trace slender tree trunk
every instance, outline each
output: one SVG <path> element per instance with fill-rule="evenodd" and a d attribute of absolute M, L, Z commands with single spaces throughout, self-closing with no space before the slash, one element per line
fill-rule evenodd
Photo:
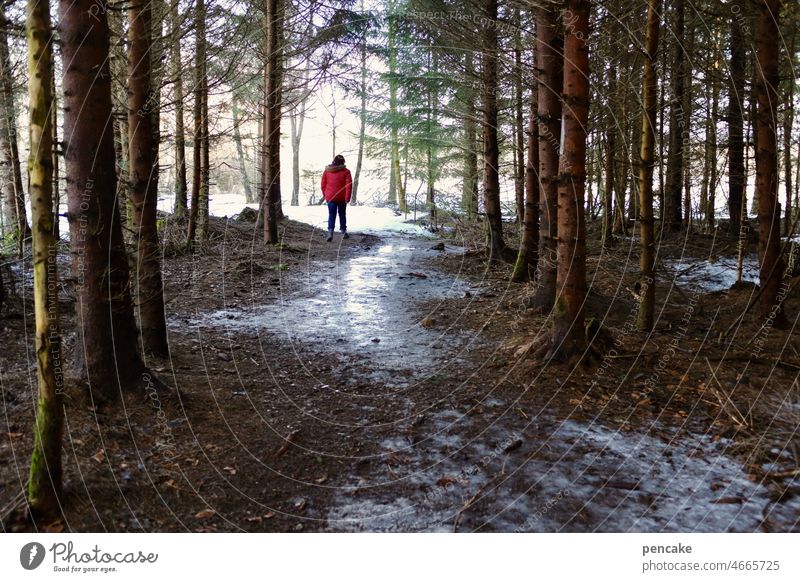
<path fill-rule="evenodd" d="M 684 53 L 686 49 L 684 32 L 685 28 L 685 0 L 674 0 L 675 24 L 674 54 L 672 64 L 670 118 L 669 145 L 668 165 L 664 196 L 664 212 L 662 217 L 664 224 L 664 228 L 674 231 L 680 230 L 682 223 L 682 218 L 683 152 L 684 132 L 687 121 L 687 113 L 683 110 L 686 69 Z"/>
<path fill-rule="evenodd" d="M 709 154 L 709 187 L 706 205 L 703 209 L 707 229 L 712 232 L 715 226 L 716 215 L 715 211 L 716 203 L 716 191 L 719 185 L 719 172 L 717 160 L 718 147 L 717 132 L 717 128 L 719 116 L 719 99 L 718 78 L 720 74 L 719 68 L 715 65 L 711 72 L 712 77 L 710 84 L 711 98 L 709 118 L 709 130 L 707 139 L 707 143 L 710 149 Z"/>
<path fill-rule="evenodd" d="M 60 167 L 60 152 L 58 132 L 58 109 L 57 88 L 55 70 L 55 60 L 51 49 L 50 54 L 51 62 L 50 66 L 51 78 L 50 85 L 52 104 L 50 125 L 52 134 L 51 138 L 52 152 L 52 180 L 53 220 L 53 236 L 57 244 L 60 240 L 60 181 L 59 177 Z M 47 5 L 48 25 L 50 28 L 50 8 L 48 0 Z"/>
<path fill-rule="evenodd" d="M 137 332 L 130 292 L 129 268 L 121 228 L 117 198 L 112 124 L 111 79 L 109 68 L 109 31 L 106 11 L 95 11 L 94 0 L 61 0 L 60 7 L 64 104 L 64 142 L 73 272 L 78 276 L 77 299 L 79 334 L 76 344 L 80 351 L 94 401 L 117 399 L 121 390 L 143 389 L 141 373 L 145 370 L 138 352 Z"/>
<path fill-rule="evenodd" d="M 264 71 L 265 89 L 264 152 L 265 159 L 262 163 L 265 171 L 264 180 L 265 189 L 263 202 L 264 212 L 264 238 L 267 243 L 274 244 L 279 243 L 277 226 L 280 195 L 280 161 L 281 79 L 280 62 L 282 58 L 281 46 L 282 32 L 281 23 L 282 11 L 281 0 L 266 0 L 267 38 L 266 59 Z"/>
<path fill-rule="evenodd" d="M 760 0 L 756 32 L 756 48 L 757 56 L 755 85 L 757 105 L 756 124 L 757 138 L 756 161 L 756 186 L 758 202 L 759 229 L 760 283 L 762 290 L 759 305 L 760 316 L 781 327 L 787 324 L 783 308 L 784 293 L 782 289 L 784 262 L 780 252 L 780 208 L 777 201 L 778 187 L 777 143 L 778 74 L 779 48 L 775 41 L 779 36 L 779 19 L 782 0 Z"/>
<path fill-rule="evenodd" d="M 728 177 L 729 185 L 728 206 L 730 222 L 730 234 L 738 236 L 742 223 L 742 199 L 744 194 L 746 182 L 744 154 L 745 71 L 746 63 L 746 47 L 743 32 L 739 21 L 741 17 L 741 8 L 740 3 L 735 3 L 731 6 L 737 8 L 731 15 L 730 53 L 731 55 L 729 68 L 730 72 L 728 92 Z"/>
<path fill-rule="evenodd" d="M 784 141 L 783 156 L 785 196 L 785 207 L 784 236 L 789 236 L 792 228 L 793 212 L 792 199 L 793 195 L 791 153 L 792 147 L 792 135 L 794 111 L 794 96 L 795 82 L 794 75 L 791 75 L 786 85 L 786 96 L 783 123 L 783 133 Z M 792 33 L 789 54 L 789 69 L 793 72 L 797 32 L 795 28 Z"/>
<path fill-rule="evenodd" d="M 646 58 L 644 67 L 643 90 L 643 114 L 641 148 L 640 153 L 641 163 L 639 175 L 639 202 L 641 295 L 638 318 L 639 330 L 648 331 L 653 328 L 655 301 L 655 281 L 654 264 L 655 258 L 653 200 L 652 184 L 654 160 L 654 146 L 657 100 L 657 81 L 655 73 L 660 23 L 661 0 L 648 0 L 647 31 L 645 44 Z"/>
<path fill-rule="evenodd" d="M 540 186 L 539 181 L 539 134 L 537 112 L 538 114 L 538 92 L 535 88 L 538 82 L 534 76 L 531 93 L 527 134 L 528 136 L 527 161 L 525 172 L 525 204 L 523 222 L 522 238 L 512 274 L 512 282 L 531 281 L 535 276 L 538 259 Z"/>
<path fill-rule="evenodd" d="M 364 148 L 365 144 L 367 106 L 367 42 L 365 37 L 360 47 L 360 61 L 361 73 L 359 90 L 360 94 L 359 127 L 359 141 L 357 159 L 352 185 L 351 204 L 356 205 L 363 161 Z M 361 12 L 365 13 L 364 0 L 361 0 Z"/>
<path fill-rule="evenodd" d="M 504 260 L 507 254 L 502 232 L 502 222 L 499 186 L 499 163 L 497 89 L 498 83 L 497 61 L 498 57 L 497 28 L 497 0 L 484 0 L 483 4 L 485 21 L 483 28 L 482 81 L 483 133 L 484 155 L 484 207 L 487 221 L 487 254 L 491 260 Z"/>
<path fill-rule="evenodd" d="M 300 112 L 293 109 L 290 113 L 290 124 L 292 151 L 292 166 L 293 186 L 291 204 L 293 206 L 299 205 L 300 182 L 300 148 L 305 116 L 305 100 L 300 105 Z"/>
<path fill-rule="evenodd" d="M 208 210 L 208 203 L 207 199 L 208 189 L 204 182 L 204 170 L 203 166 L 204 150 L 204 129 L 206 121 L 204 117 L 204 90 L 206 83 L 205 60 L 206 47 L 205 30 L 205 0 L 197 0 L 195 7 L 195 66 L 194 91 L 194 125 L 193 148 L 193 175 L 187 239 L 189 249 L 194 246 L 198 237 L 202 244 L 204 228 L 202 224 L 205 219 L 203 215 Z M 206 200 L 203 200 L 205 194 Z"/>
<path fill-rule="evenodd" d="M 520 225 L 524 224 L 525 204 L 525 165 L 523 111 L 523 82 L 521 37 L 518 27 L 515 31 L 514 63 L 515 67 L 514 72 L 514 163 L 515 171 L 514 178 L 517 219 Z M 519 27 L 521 21 L 519 8 L 515 8 L 515 21 Z"/>
<path fill-rule="evenodd" d="M 615 170 L 614 158 L 615 152 L 615 133 L 613 125 L 609 124 L 606 130 L 606 162 L 604 186 L 603 199 L 603 246 L 608 247 L 613 246 L 614 241 L 613 236 L 613 222 L 614 218 L 613 211 L 614 178 Z"/>
<path fill-rule="evenodd" d="M 28 224 L 18 151 L 16 126 L 17 122 L 14 101 L 13 82 L 6 27 L 8 23 L 5 16 L 4 7 L 0 7 L 0 109 L 0 178 L 2 185 L 2 195 L 5 201 L 6 221 L 12 226 L 13 240 L 17 242 L 19 255 L 22 256 L 24 241 L 32 235 Z"/>
<path fill-rule="evenodd" d="M 538 8 L 536 25 L 537 37 L 537 58 L 539 73 L 538 96 L 539 154 L 540 164 L 540 205 L 539 254 L 537 266 L 537 289 L 533 305 L 545 311 L 552 309 L 556 297 L 558 225 L 557 221 L 559 173 L 558 169 L 562 111 L 561 95 L 563 83 L 563 34 L 556 9 Z"/>
<path fill-rule="evenodd" d="M 62 487 L 62 468 L 61 451 L 63 436 L 63 385 L 61 343 L 59 319 L 57 263 L 57 240 L 53 235 L 53 222 L 58 219 L 52 213 L 52 114 L 52 70 L 50 8 L 47 0 L 29 0 L 27 7 L 28 75 L 30 153 L 28 163 L 28 174 L 33 225 L 35 341 L 38 393 L 33 451 L 28 488 L 28 502 L 34 517 L 54 517 L 60 514 Z"/>
<path fill-rule="evenodd" d="M 586 261 L 586 240 L 584 206 L 584 195 L 586 176 L 586 145 L 590 91 L 587 41 L 589 34 L 590 0 L 569 0 L 565 17 L 567 25 L 564 48 L 564 100 L 567 105 L 564 109 L 564 146 L 559 165 L 560 173 L 558 192 L 558 245 L 557 294 L 553 322 L 552 345 L 547 358 L 568 359 L 581 356 L 586 348 L 583 307 L 586 297 L 585 265 Z"/>
<path fill-rule="evenodd" d="M 473 54 L 468 50 L 465 56 L 465 78 L 464 99 L 465 107 L 463 132 L 464 130 L 464 179 L 462 193 L 462 205 L 466 213 L 468 220 L 476 220 L 478 215 L 478 188 L 477 129 L 475 103 L 476 95 L 474 88 L 474 72 Z"/>
<path fill-rule="evenodd" d="M 387 5 L 388 27 L 388 55 L 389 77 L 388 81 L 389 87 L 390 131 L 390 179 L 388 199 L 389 204 L 398 203 L 397 189 L 401 189 L 401 179 L 399 145 L 398 138 L 398 123 L 397 66 L 397 26 L 395 20 L 395 0 L 388 0 Z M 405 212 L 407 209 L 404 202 L 399 208 L 400 212 Z"/>
<path fill-rule="evenodd" d="M 246 202 L 251 203 L 255 200 L 247 173 L 245 156 L 241 133 L 241 121 L 238 96 L 235 91 L 232 96 L 232 106 L 231 104 L 234 138 L 239 165 L 239 171 L 240 177 L 245 194 Z"/>
<path fill-rule="evenodd" d="M 180 47 L 181 30 L 179 0 L 171 0 L 170 15 L 170 33 L 171 39 L 170 52 L 172 63 L 172 72 L 174 79 L 173 97 L 175 104 L 175 191 L 174 213 L 176 218 L 181 219 L 185 218 L 188 210 L 187 203 L 187 179 L 184 112 L 184 102 L 183 71 Z"/>
<path fill-rule="evenodd" d="M 153 98 L 151 59 L 152 4 L 148 2 L 135 2 L 128 7 L 128 77 L 129 81 L 128 102 L 129 149 L 130 157 L 130 195 L 133 208 L 132 225 L 136 242 L 136 268 L 137 282 L 135 300 L 139 317 L 143 350 L 158 356 L 166 356 L 168 351 L 157 223 L 157 190 L 155 180 L 158 171 L 155 156 L 157 149 L 151 106 Z"/>

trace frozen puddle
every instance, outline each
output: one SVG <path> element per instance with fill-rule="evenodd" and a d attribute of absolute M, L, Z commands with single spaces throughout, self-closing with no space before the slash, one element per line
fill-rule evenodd
<path fill-rule="evenodd" d="M 721 257 L 713 261 L 706 259 L 683 257 L 685 258 L 665 260 L 665 266 L 673 272 L 676 282 L 692 291 L 701 292 L 727 291 L 737 281 L 737 259 L 733 257 Z M 744 256 L 742 280 L 746 282 L 759 283 L 759 266 L 757 254 Z"/>
<path fill-rule="evenodd" d="M 394 237 L 387 239 L 364 255 L 353 257 L 307 274 L 304 289 L 292 295 L 282 295 L 276 303 L 254 308 L 223 309 L 188 321 L 191 326 L 222 327 L 231 331 L 248 330 L 281 336 L 282 341 L 309 343 L 325 346 L 333 353 L 356 354 L 371 361 L 383 372 L 391 372 L 421 369 L 434 363 L 449 348 L 453 348 L 454 333 L 446 335 L 421 327 L 419 318 L 413 315 L 415 303 L 463 295 L 470 288 L 466 282 L 427 268 L 419 263 L 418 259 L 432 253 L 429 242 Z"/>
<path fill-rule="evenodd" d="M 413 440 L 405 437 L 383 441 L 384 457 L 372 463 L 383 464 L 373 483 L 354 476 L 351 488 L 342 488 L 327 516 L 329 531 L 453 531 L 458 520 L 458 531 L 544 532 L 563 531 L 589 532 L 600 531 L 699 531 L 703 532 L 758 531 L 766 515 L 772 528 L 785 531 L 793 529 L 800 514 L 799 498 L 772 505 L 766 488 L 750 481 L 738 463 L 717 450 L 719 446 L 706 437 L 687 435 L 670 443 L 647 435 L 614 431 L 595 424 L 588 426 L 571 420 L 542 423 L 517 432 L 493 424 L 472 442 L 459 437 L 461 422 L 476 422 L 451 411 L 435 414 L 433 436 L 412 444 Z"/>

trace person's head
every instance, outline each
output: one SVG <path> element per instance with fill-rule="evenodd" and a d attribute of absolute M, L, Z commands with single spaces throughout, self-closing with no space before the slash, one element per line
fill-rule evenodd
<path fill-rule="evenodd" d="M 344 165 L 345 163 L 345 158 L 340 154 L 335 156 L 331 165 L 336 166 Z"/>

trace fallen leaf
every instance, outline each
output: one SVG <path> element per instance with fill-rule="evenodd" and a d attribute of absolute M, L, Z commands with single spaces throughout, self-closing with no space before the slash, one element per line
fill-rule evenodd
<path fill-rule="evenodd" d="M 245 518 L 245 521 L 251 523 L 261 523 L 262 521 L 262 517 L 258 516 L 252 516 L 254 517 L 249 517 Z"/>
<path fill-rule="evenodd" d="M 446 487 L 455 483 L 456 483 L 456 479 L 453 478 L 448 476 L 446 476 L 441 478 L 436 481 L 436 485 L 442 487 Z"/>
<path fill-rule="evenodd" d="M 105 453 L 103 449 L 99 449 L 91 458 L 99 464 L 100 464 L 104 461 L 105 457 Z"/>
<path fill-rule="evenodd" d="M 19 432 L 8 432 L 7 435 L 10 438 L 19 438 L 23 436 L 23 433 Z"/>
<path fill-rule="evenodd" d="M 213 517 L 216 513 L 216 511 L 212 509 L 208 508 L 203 510 L 202 510 L 195 514 L 195 518 L 200 519 L 205 519 Z"/>
<path fill-rule="evenodd" d="M 237 471 L 235 468 L 228 466 L 224 467 L 223 470 L 227 472 L 231 475 L 236 475 Z"/>
<path fill-rule="evenodd" d="M 263 515 L 264 519 L 270 519 L 274 517 L 275 516 L 275 512 L 271 511 Z"/>
<path fill-rule="evenodd" d="M 299 511 L 303 510 L 306 506 L 307 502 L 304 498 L 300 498 L 294 502 L 294 508 Z"/>
<path fill-rule="evenodd" d="M 315 479 L 315 483 L 320 484 L 324 483 L 327 481 L 328 477 L 327 475 L 324 475 L 317 479 Z"/>

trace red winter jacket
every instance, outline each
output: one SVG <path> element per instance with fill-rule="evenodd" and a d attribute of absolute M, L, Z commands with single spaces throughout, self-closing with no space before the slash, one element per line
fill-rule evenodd
<path fill-rule="evenodd" d="M 326 202 L 350 202 L 352 189 L 352 179 L 350 171 L 344 165 L 338 166 L 334 166 L 328 165 L 322 175 L 321 184 L 321 188 Z"/>

